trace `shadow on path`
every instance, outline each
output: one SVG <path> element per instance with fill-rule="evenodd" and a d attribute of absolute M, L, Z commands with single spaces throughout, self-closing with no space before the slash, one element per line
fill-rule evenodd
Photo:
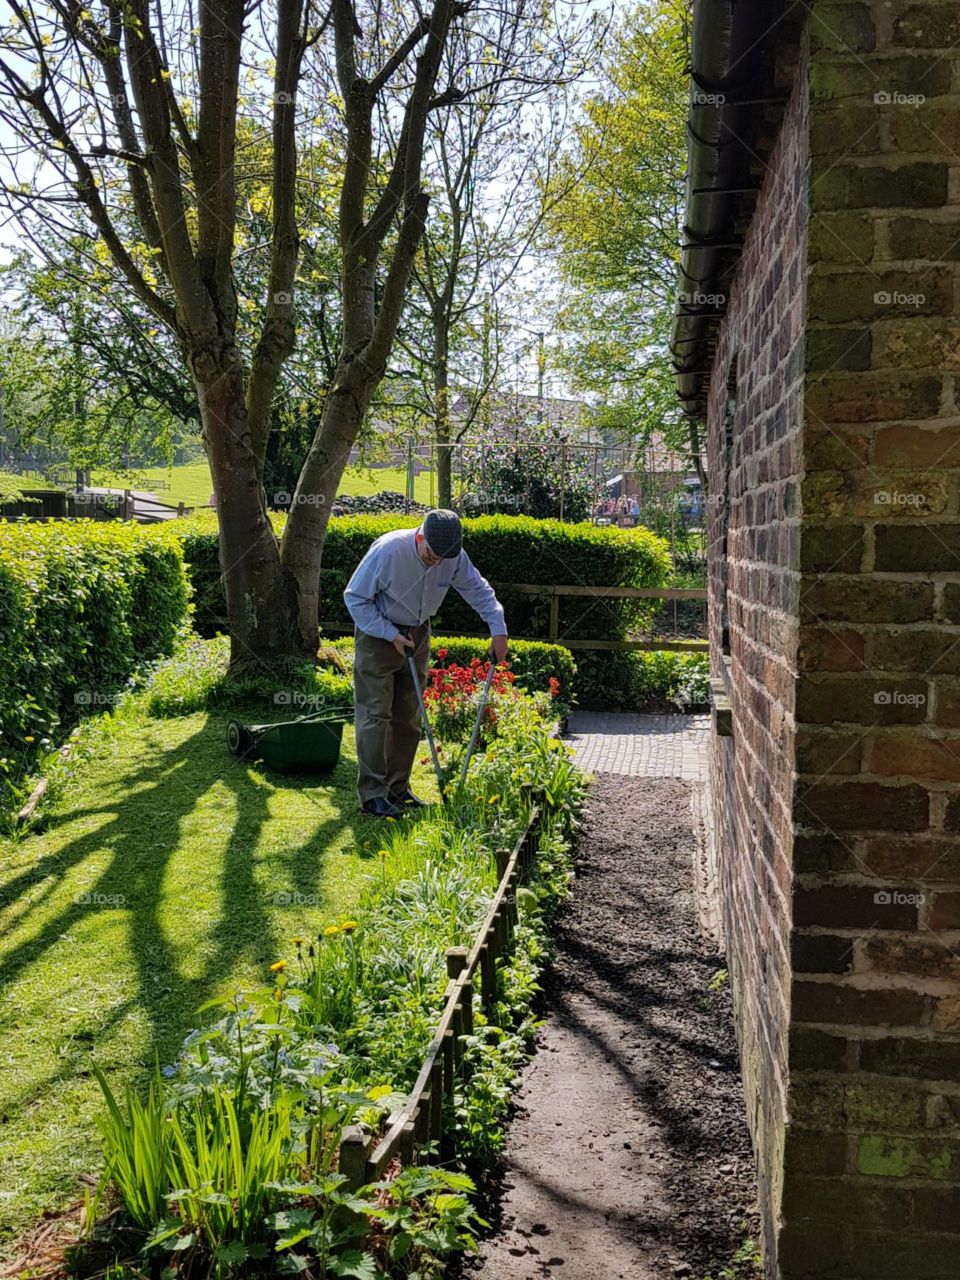
<path fill-rule="evenodd" d="M 482 1244 L 476 1271 L 490 1280 L 528 1280 L 559 1273 L 587 1280 L 662 1280 L 673 1275 L 705 1276 L 728 1264 L 752 1228 L 754 1183 L 728 991 L 712 981 L 724 963 L 699 940 L 692 903 L 693 834 L 690 828 L 689 785 L 681 781 L 599 775 L 591 788 L 573 901 L 559 922 L 557 959 L 545 985 L 548 1021 L 519 1093 L 508 1144 L 500 1231 Z"/>

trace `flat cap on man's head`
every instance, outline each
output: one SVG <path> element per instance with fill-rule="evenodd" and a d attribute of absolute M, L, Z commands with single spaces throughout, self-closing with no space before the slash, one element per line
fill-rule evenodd
<path fill-rule="evenodd" d="M 436 509 L 428 512 L 423 521 L 422 532 L 425 539 L 432 552 L 442 558 L 455 558 L 460 554 L 462 547 L 462 531 L 460 519 L 455 511 L 443 509 Z"/>

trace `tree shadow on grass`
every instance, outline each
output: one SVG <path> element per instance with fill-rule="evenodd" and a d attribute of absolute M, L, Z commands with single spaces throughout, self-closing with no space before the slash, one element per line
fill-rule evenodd
<path fill-rule="evenodd" d="M 239 963 L 274 959 L 276 943 L 271 915 L 272 893 L 257 880 L 256 852 L 274 788 L 228 755 L 221 739 L 221 718 L 213 716 L 178 745 L 114 775 L 109 800 L 99 810 L 89 806 L 75 811 L 76 816 L 101 812 L 105 820 L 15 875 L 4 887 L 1 903 L 18 906 L 33 888 L 38 895 L 17 913 L 16 928 L 27 935 L 32 918 L 46 912 L 42 925 L 9 948 L 2 961 L 3 983 L 9 987 L 29 968 L 72 945 L 71 933 L 96 911 L 121 909 L 127 913 L 126 950 L 135 970 L 138 994 L 133 1004 L 142 1008 L 150 1027 L 145 1059 L 151 1063 L 155 1053 L 167 1061 L 176 1051 L 199 1006 L 215 994 Z M 210 791 L 218 786 L 231 797 L 223 807 L 231 827 L 224 841 L 222 817 L 218 838 L 224 846 L 209 869 L 221 882 L 215 917 L 209 924 L 209 946 L 195 977 L 180 974 L 182 954 L 163 907 L 170 894 L 171 860 L 182 851 L 186 824 Z M 315 884 L 322 870 L 322 851 L 340 824 L 337 789 L 324 800 L 334 810 L 303 846 L 316 854 L 310 883 Z M 66 884 L 92 859 L 101 869 L 71 898 L 50 910 L 52 896 L 66 894 Z M 103 955 L 104 981 L 109 981 L 116 959 Z M 102 1044 L 113 1018 L 98 1027 L 97 1042 Z M 296 858 L 291 869 L 295 878 L 308 876 Z M 61 828 L 75 816 L 70 810 L 58 816 Z M 194 842 L 204 839 L 203 829 L 189 833 Z M 64 965 L 65 983 L 71 971 L 69 958 Z"/>

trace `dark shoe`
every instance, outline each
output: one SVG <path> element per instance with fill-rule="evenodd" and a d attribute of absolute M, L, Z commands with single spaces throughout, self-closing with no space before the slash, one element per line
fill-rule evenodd
<path fill-rule="evenodd" d="M 390 793 L 389 797 L 389 801 L 396 806 L 411 807 L 428 807 L 427 802 L 419 798 L 408 788 L 400 792 Z"/>
<path fill-rule="evenodd" d="M 380 818 L 399 818 L 402 814 L 402 810 L 387 798 L 381 796 L 369 800 L 362 803 L 362 810 L 369 815 Z"/>

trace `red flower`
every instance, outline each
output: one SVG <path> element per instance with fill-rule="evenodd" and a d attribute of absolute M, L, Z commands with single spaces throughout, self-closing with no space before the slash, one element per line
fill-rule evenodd
<path fill-rule="evenodd" d="M 438 657 L 442 660 L 446 658 L 448 654 L 448 649 L 445 647 L 441 647 L 438 651 Z"/>
<path fill-rule="evenodd" d="M 559 696 L 560 690 L 560 681 L 554 676 L 550 676 L 548 681 L 550 696 L 555 699 Z"/>

